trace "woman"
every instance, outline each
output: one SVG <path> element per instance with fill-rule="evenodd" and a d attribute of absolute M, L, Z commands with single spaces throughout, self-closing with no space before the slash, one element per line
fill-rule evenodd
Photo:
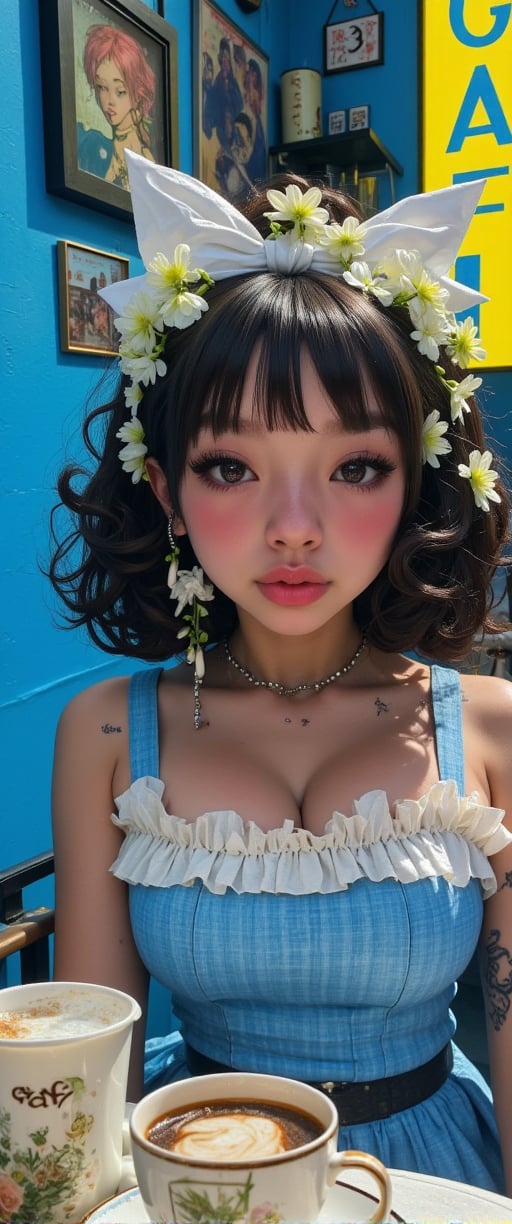
<path fill-rule="evenodd" d="M 463 660 L 482 626 L 492 631 L 488 590 L 506 535 L 508 500 L 485 445 L 468 360 L 483 355 L 475 327 L 451 314 L 480 298 L 446 277 L 482 189 L 475 183 L 404 201 L 363 225 L 347 197 L 284 177 L 281 190 L 255 193 L 243 214 L 192 178 L 161 167 L 148 176 L 143 160 L 130 155 L 130 184 L 145 277 L 103 291 L 117 312 L 123 379 L 111 403 L 94 412 L 86 429 L 95 469 L 86 483 L 68 468 L 58 485 L 77 528 L 58 547 L 50 574 L 74 621 L 107 650 L 180 665 L 94 686 L 67 706 L 57 738 L 54 794 L 57 889 L 56 975 L 111 983 L 145 1000 L 148 971 L 171 989 L 190 1074 L 230 1067 L 296 1076 L 331 1092 L 340 1115 L 339 1146 L 371 1150 L 387 1164 L 503 1189 L 503 1172 L 490 1094 L 479 1074 L 452 1045 L 454 985 L 482 938 L 496 1103 L 506 1168 L 511 1169 L 507 1108 L 512 1073 L 509 962 L 512 865 L 508 757 L 512 690 L 505 681 L 465 676 L 446 668 L 427 664 Z M 142 1090 L 142 1036 L 134 1053 L 132 1095 Z M 183 1074 L 174 1034 L 164 1075 Z M 99 421 L 107 427 L 96 443 L 90 433 Z"/>
<path fill-rule="evenodd" d="M 124 153 L 127 148 L 154 162 L 151 146 L 151 116 L 155 91 L 154 73 L 135 39 L 108 25 L 96 24 L 88 29 L 83 56 L 83 64 L 86 77 L 107 123 L 112 127 L 111 141 L 94 129 L 86 129 L 79 123 L 77 139 L 79 168 L 103 178 L 107 181 L 128 190 L 128 178 Z"/>

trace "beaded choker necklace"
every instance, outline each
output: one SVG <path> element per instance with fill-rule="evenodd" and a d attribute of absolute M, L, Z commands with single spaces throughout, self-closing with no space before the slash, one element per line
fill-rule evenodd
<path fill-rule="evenodd" d="M 240 664 L 231 653 L 227 639 L 224 639 L 224 651 L 229 664 L 242 674 L 247 681 L 255 686 L 270 690 L 280 696 L 293 696 L 299 693 L 308 691 L 318 692 L 348 673 L 353 668 L 364 649 L 366 642 L 366 637 L 364 633 L 354 654 L 344 666 L 327 676 L 315 682 L 298 684 L 294 686 L 288 687 L 278 682 L 269 681 L 257 678 L 254 674 Z"/>

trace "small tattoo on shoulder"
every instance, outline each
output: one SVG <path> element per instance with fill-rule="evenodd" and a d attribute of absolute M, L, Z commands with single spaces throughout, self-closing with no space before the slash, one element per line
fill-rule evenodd
<path fill-rule="evenodd" d="M 122 726 L 115 726 L 109 723 L 106 723 L 101 726 L 102 733 L 107 735 L 113 733 L 117 734 L 122 733 Z"/>
<path fill-rule="evenodd" d="M 390 704 L 384 702 L 379 698 L 377 698 L 374 703 L 377 712 L 377 716 L 383 713 L 388 713 L 390 709 Z"/>

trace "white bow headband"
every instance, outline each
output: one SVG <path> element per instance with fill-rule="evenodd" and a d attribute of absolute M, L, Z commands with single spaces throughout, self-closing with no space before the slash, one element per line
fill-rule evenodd
<path fill-rule="evenodd" d="M 207 271 L 214 281 L 233 276 L 269 270 L 285 273 L 300 272 L 310 268 L 323 273 L 340 275 L 339 259 L 328 248 L 301 241 L 291 242 L 286 238 L 263 238 L 255 227 L 227 200 L 196 179 L 172 168 L 159 166 L 130 151 L 125 150 L 139 251 L 146 268 L 160 251 L 172 263 L 176 246 L 183 243 L 190 247 L 192 262 Z M 456 312 L 486 301 L 487 297 L 448 277 L 486 181 L 478 180 L 403 199 L 365 222 L 365 261 L 372 269 L 391 253 L 401 250 L 418 252 L 425 268 L 448 293 L 446 306 Z M 120 316 L 134 293 L 148 288 L 146 275 L 119 282 L 101 291 L 102 295 Z"/>

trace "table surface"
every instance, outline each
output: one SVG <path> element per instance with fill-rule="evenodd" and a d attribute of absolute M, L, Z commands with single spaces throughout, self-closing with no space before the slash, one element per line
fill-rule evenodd
<path fill-rule="evenodd" d="M 413 1221 L 417 1224 L 442 1224 L 458 1222 L 465 1224 L 496 1224 L 500 1222 L 512 1224 L 512 1200 L 482 1189 L 460 1183 L 399 1170 L 389 1169 L 393 1190 L 392 1206 L 395 1213 L 408 1222 Z M 364 1176 L 352 1170 L 346 1180 L 362 1188 L 369 1188 L 368 1182 L 364 1182 Z"/>

